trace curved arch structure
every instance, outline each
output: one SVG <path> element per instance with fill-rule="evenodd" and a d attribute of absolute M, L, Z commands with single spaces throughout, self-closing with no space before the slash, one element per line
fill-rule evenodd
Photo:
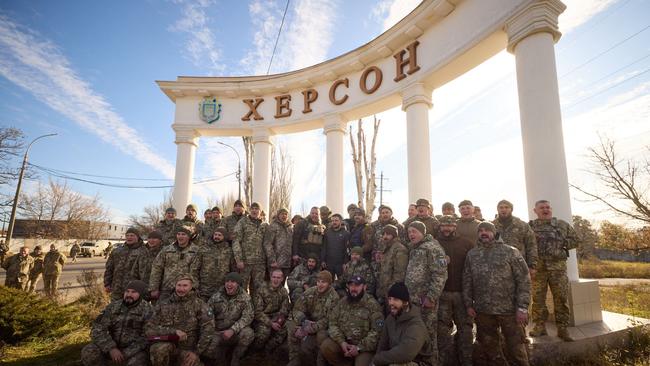
<path fill-rule="evenodd" d="M 173 206 L 180 210 L 190 201 L 195 152 L 199 136 L 252 136 L 255 145 L 253 187 L 253 198 L 268 212 L 271 136 L 322 128 L 327 139 L 326 204 L 335 212 L 343 212 L 343 145 L 347 122 L 401 105 L 406 116 L 409 199 L 431 198 L 431 157 L 421 151 L 429 151 L 429 135 L 428 110 L 433 107 L 432 91 L 459 76 L 506 48 L 515 56 L 529 210 L 531 215 L 535 202 L 543 198 L 552 202 L 556 216 L 571 222 L 571 211 L 562 130 L 554 47 L 560 36 L 557 21 L 565 6 L 560 0 L 425 0 L 405 18 L 375 39 L 350 52 L 316 65 L 287 73 L 265 76 L 223 77 L 178 77 L 176 81 L 158 81 L 159 88 L 176 104 L 173 128 L 176 133 L 177 157 Z M 202 120 L 199 105 L 206 98 L 213 103 L 202 114 L 215 112 L 215 103 L 219 103 L 220 111 L 217 122 L 207 123 Z M 578 279 L 577 263 L 574 252 L 569 262 L 569 278 L 574 281 Z"/>

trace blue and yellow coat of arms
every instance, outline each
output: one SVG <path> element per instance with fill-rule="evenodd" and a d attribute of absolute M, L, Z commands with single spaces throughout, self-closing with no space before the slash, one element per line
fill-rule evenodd
<path fill-rule="evenodd" d="M 222 106 L 221 101 L 220 103 L 216 97 L 205 97 L 199 104 L 199 115 L 202 120 L 210 124 L 219 120 L 221 116 Z"/>

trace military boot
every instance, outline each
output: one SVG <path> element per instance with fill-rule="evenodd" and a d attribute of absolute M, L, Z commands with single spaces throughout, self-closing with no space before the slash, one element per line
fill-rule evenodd
<path fill-rule="evenodd" d="M 562 327 L 557 329 L 557 336 L 561 339 L 566 342 L 573 342 L 574 340 L 570 335 L 567 328 Z"/>
<path fill-rule="evenodd" d="M 544 323 L 535 323 L 533 330 L 530 331 L 529 334 L 532 337 L 538 337 L 542 336 L 547 335 L 547 331 Z"/>

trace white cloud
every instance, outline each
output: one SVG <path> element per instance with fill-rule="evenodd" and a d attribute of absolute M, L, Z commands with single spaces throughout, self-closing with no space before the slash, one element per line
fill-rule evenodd
<path fill-rule="evenodd" d="M 605 10 L 610 6 L 619 0 L 565 0 L 564 3 L 568 6 L 564 13 L 560 15 L 559 22 L 560 30 L 563 32 L 569 32 L 574 29 L 585 23 L 599 13 Z"/>
<path fill-rule="evenodd" d="M 173 177 L 175 167 L 157 154 L 139 135 L 137 131 L 129 126 L 104 97 L 93 90 L 91 85 L 79 76 L 58 46 L 34 32 L 12 21 L 4 16 L 0 16 L 0 74 L 10 81 L 31 93 L 39 100 L 111 145 L 123 153 L 130 156 L 162 173 L 166 177 Z"/>
<path fill-rule="evenodd" d="M 382 0 L 374 7 L 371 13 L 372 17 L 376 19 L 380 19 L 383 18 L 383 31 L 387 30 L 398 22 L 411 12 L 416 7 L 420 4 L 422 0 Z"/>
<path fill-rule="evenodd" d="M 209 26 L 210 19 L 206 12 L 209 7 L 214 6 L 214 1 L 210 0 L 176 0 L 175 3 L 181 5 L 182 17 L 175 22 L 170 28 L 171 32 L 186 33 L 188 37 L 185 44 L 185 53 L 182 53 L 197 67 L 207 67 L 209 75 L 223 72 L 225 68 L 221 61 L 221 54 L 217 45 L 216 38 Z"/>

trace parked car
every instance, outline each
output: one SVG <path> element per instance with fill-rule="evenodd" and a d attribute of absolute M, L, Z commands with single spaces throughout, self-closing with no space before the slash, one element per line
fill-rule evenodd
<path fill-rule="evenodd" d="M 85 242 L 81 244 L 81 251 L 79 254 L 80 256 L 87 257 L 102 256 L 104 253 L 104 246 L 94 242 Z"/>

